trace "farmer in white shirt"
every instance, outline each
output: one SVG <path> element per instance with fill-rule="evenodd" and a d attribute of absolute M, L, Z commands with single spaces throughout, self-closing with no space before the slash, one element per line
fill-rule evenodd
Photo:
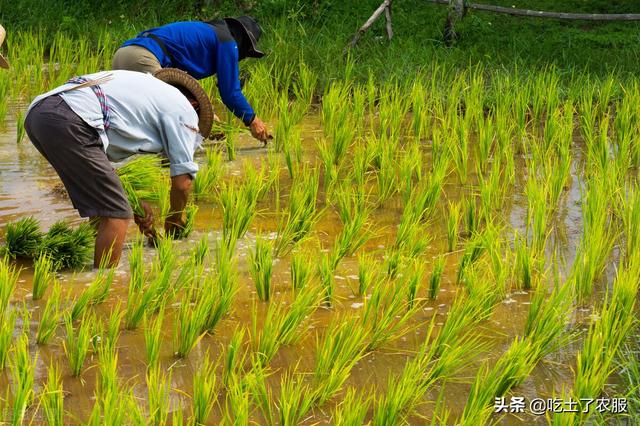
<path fill-rule="evenodd" d="M 118 264 L 128 225 L 133 214 L 122 185 L 110 162 L 117 162 L 135 154 L 146 153 L 162 153 L 168 158 L 171 181 L 170 204 L 172 213 L 165 222 L 165 230 L 171 234 L 184 226 L 183 213 L 198 166 L 194 161 L 194 151 L 202 140 L 202 135 L 209 135 L 213 118 L 213 109 L 207 96 L 196 80 L 179 70 L 166 68 L 153 75 L 124 70 L 103 72 L 78 77 L 55 89 L 38 97 L 31 103 L 25 121 L 25 129 L 32 143 L 54 168 L 62 180 L 74 206 L 82 217 L 95 218 L 98 223 L 93 266 L 99 266 L 103 260 L 112 267 Z M 154 235 L 152 210 L 144 203 L 145 217 L 134 217 L 141 231 L 147 235 Z"/>

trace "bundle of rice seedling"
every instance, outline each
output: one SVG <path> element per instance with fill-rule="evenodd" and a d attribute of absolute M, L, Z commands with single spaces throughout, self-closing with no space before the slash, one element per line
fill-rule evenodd
<path fill-rule="evenodd" d="M 27 217 L 14 222 L 7 224 L 5 232 L 5 245 L 0 251 L 0 255 L 3 254 L 13 259 L 20 257 L 25 257 L 30 258 L 35 256 L 42 241 L 43 235 L 40 229 L 39 221 L 32 217 Z"/>
<path fill-rule="evenodd" d="M 83 223 L 78 228 L 73 229 L 63 221 L 59 221 L 52 226 L 44 237 L 39 247 L 38 254 L 40 256 L 46 255 L 52 260 L 55 270 L 62 269 L 80 269 L 91 261 L 95 236 L 95 229 L 88 223 Z"/>

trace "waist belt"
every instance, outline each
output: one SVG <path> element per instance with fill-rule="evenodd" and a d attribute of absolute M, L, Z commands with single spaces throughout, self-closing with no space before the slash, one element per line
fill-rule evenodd
<path fill-rule="evenodd" d="M 66 82 L 66 84 L 76 84 L 78 85 L 64 91 L 68 91 L 85 87 L 90 87 L 99 101 L 100 106 L 103 118 L 103 122 L 105 131 L 109 130 L 110 124 L 110 112 L 108 103 L 108 99 L 106 95 L 99 84 L 99 83 L 110 80 L 112 76 L 108 75 L 98 80 L 91 80 L 81 76 L 74 77 Z"/>
<path fill-rule="evenodd" d="M 173 57 L 169 52 L 165 44 L 159 37 L 152 33 L 146 32 L 145 32 L 141 34 L 141 37 L 150 38 L 156 42 L 170 62 L 170 66 L 173 67 L 175 62 Z"/>

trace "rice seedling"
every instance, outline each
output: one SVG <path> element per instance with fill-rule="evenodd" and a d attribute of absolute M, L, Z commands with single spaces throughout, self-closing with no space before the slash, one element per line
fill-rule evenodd
<path fill-rule="evenodd" d="M 199 267 L 203 265 L 205 261 L 209 256 L 210 252 L 208 235 L 204 234 L 196 244 L 192 251 L 192 255 L 191 257 L 193 261 L 194 265 Z"/>
<path fill-rule="evenodd" d="M 58 281 L 54 281 L 53 289 L 42 312 L 38 325 L 36 335 L 36 342 L 39 344 L 47 344 L 55 334 L 56 330 L 62 319 L 62 310 L 60 302 L 61 296 L 61 286 Z"/>
<path fill-rule="evenodd" d="M 379 269 L 378 264 L 374 256 L 368 253 L 364 253 L 358 257 L 358 296 L 364 296 L 374 282 L 378 280 Z"/>
<path fill-rule="evenodd" d="M 225 135 L 224 141 L 228 159 L 230 161 L 234 161 L 236 158 L 236 145 L 238 133 L 236 129 L 230 125 L 226 126 Z"/>
<path fill-rule="evenodd" d="M 291 190 L 288 209 L 280 218 L 278 226 L 278 236 L 274 248 L 276 256 L 281 256 L 287 254 L 291 247 L 307 236 L 313 226 L 319 219 L 321 213 L 316 210 L 316 203 L 319 185 L 319 175 L 315 172 L 309 170 L 303 169 L 299 175 L 298 179 L 294 179 Z"/>
<path fill-rule="evenodd" d="M 167 376 L 158 368 L 152 367 L 147 370 L 146 377 L 146 382 L 148 393 L 148 401 L 149 411 L 147 424 L 159 426 L 167 424 L 170 406 L 170 395 L 171 373 Z"/>
<path fill-rule="evenodd" d="M 165 173 L 162 169 L 162 157 L 154 155 L 141 155 L 133 158 L 120 167 L 116 168 L 116 172 L 120 179 L 131 204 L 136 214 L 142 212 L 141 216 L 145 216 L 143 210 L 136 212 L 136 204 L 141 200 L 149 200 L 158 201 L 156 189 L 161 182 L 166 182 L 166 178 Z"/>
<path fill-rule="evenodd" d="M 95 230 L 89 222 L 84 222 L 75 229 L 73 229 L 63 221 L 57 221 L 49 230 L 45 235 L 38 249 L 38 256 L 48 255 L 54 264 L 55 270 L 62 269 L 70 269 L 75 270 L 80 269 L 87 265 L 92 259 L 95 234 Z"/>
<path fill-rule="evenodd" d="M 8 310 L 0 312 L 0 372 L 4 369 L 6 365 L 11 347 L 17 316 L 17 311 L 13 310 L 9 311 Z"/>
<path fill-rule="evenodd" d="M 198 201 L 208 199 L 212 194 L 222 174 L 222 165 L 223 161 L 221 151 L 211 148 L 206 150 L 206 154 L 207 162 L 198 172 L 193 182 L 193 192 L 195 200 Z"/>
<path fill-rule="evenodd" d="M 237 376 L 232 376 L 227 387 L 226 398 L 223 414 L 223 424 L 249 424 L 251 398 L 250 391 L 246 385 L 245 381 L 241 378 Z"/>
<path fill-rule="evenodd" d="M 366 424 L 365 420 L 371 404 L 371 397 L 362 395 L 356 388 L 349 388 L 344 398 L 335 411 L 332 417 L 333 424 L 340 426 L 357 426 Z"/>
<path fill-rule="evenodd" d="M 440 254 L 434 264 L 433 270 L 429 280 L 429 298 L 432 300 L 436 300 L 439 291 L 445 264 L 445 257 Z"/>
<path fill-rule="evenodd" d="M 389 144 L 385 144 L 381 150 L 378 160 L 379 161 L 378 168 L 376 175 L 377 183 L 378 206 L 381 207 L 397 192 L 398 188 L 396 176 L 396 165 L 393 156 L 392 146 Z"/>
<path fill-rule="evenodd" d="M 424 273 L 424 265 L 421 261 L 414 260 L 408 271 L 407 275 L 403 279 L 407 288 L 407 295 L 408 309 L 412 309 L 415 303 L 418 299 L 418 292 L 422 284 Z"/>
<path fill-rule="evenodd" d="M 528 249 L 524 238 L 520 238 L 516 235 L 514 242 L 516 254 L 515 265 L 515 269 L 520 276 L 520 280 L 518 281 L 523 289 L 527 290 L 533 288 L 534 284 L 535 270 L 535 266 L 537 263 L 534 252 Z"/>
<path fill-rule="evenodd" d="M 258 320 L 256 311 L 254 308 L 252 319 L 252 334 L 254 342 L 254 349 L 262 365 L 266 365 L 273 357 L 281 346 L 295 343 L 301 336 L 303 331 L 300 327 L 303 321 L 317 309 L 319 301 L 319 290 L 313 286 L 309 285 L 301 289 L 294 300 L 288 308 L 282 304 L 271 304 L 267 310 L 266 317 L 262 323 L 262 328 L 259 333 L 257 329 Z"/>
<path fill-rule="evenodd" d="M 201 425 L 205 424 L 217 397 L 215 366 L 210 360 L 208 354 L 206 354 L 201 364 L 194 374 L 193 379 L 192 408 L 191 423 L 195 425 Z"/>
<path fill-rule="evenodd" d="M 37 354 L 33 358 L 29 352 L 29 344 L 28 335 L 23 333 L 18 339 L 14 352 L 9 364 L 13 398 L 13 406 L 11 414 L 11 424 L 17 425 L 22 424 L 25 418 L 26 411 L 33 401 L 34 395 L 35 368 L 37 361 Z"/>
<path fill-rule="evenodd" d="M 280 384 L 280 396 L 278 402 L 278 410 L 280 414 L 279 424 L 283 426 L 293 426 L 299 424 L 304 418 L 304 417 L 313 406 L 315 402 L 316 396 L 308 384 L 304 382 L 302 375 L 287 372 L 282 376 Z"/>
<path fill-rule="evenodd" d="M 47 370 L 47 381 L 40 396 L 40 404 L 44 413 L 44 417 L 49 426 L 63 426 L 65 413 L 64 408 L 64 392 L 61 374 L 57 365 L 52 362 Z"/>
<path fill-rule="evenodd" d="M 203 331 L 211 332 L 222 318 L 227 314 L 230 308 L 234 297 L 238 290 L 238 280 L 235 262 L 232 258 L 232 254 L 229 248 L 223 244 L 219 244 L 216 253 L 216 261 L 217 269 L 214 278 L 211 283 L 205 286 L 205 294 L 209 294 L 207 301 L 202 303 L 207 306 L 206 313 L 206 318 L 202 327 Z"/>
<path fill-rule="evenodd" d="M 461 213 L 462 207 L 461 203 L 453 203 L 449 202 L 448 205 L 447 228 L 447 235 L 448 251 L 450 252 L 454 251 L 457 247 L 458 240 L 459 236 L 459 232 L 461 220 Z"/>
<path fill-rule="evenodd" d="M 291 253 L 290 268 L 291 279 L 293 290 L 297 292 L 303 289 L 308 285 L 312 278 L 312 268 L 309 253 L 308 253 L 302 251 L 298 252 Z"/>
<path fill-rule="evenodd" d="M 22 110 L 18 110 L 16 114 L 16 143 L 19 144 L 22 142 L 26 133 L 24 123 L 24 113 Z"/>
<path fill-rule="evenodd" d="M 0 314 L 7 312 L 8 307 L 16 286 L 19 276 L 19 270 L 16 270 L 15 266 L 10 264 L 8 258 L 4 257 L 0 257 Z"/>
<path fill-rule="evenodd" d="M 158 367 L 161 341 L 161 334 L 164 317 L 164 307 L 161 307 L 158 314 L 154 320 L 149 320 L 147 316 L 144 317 L 144 337 L 148 365 L 151 369 Z"/>
<path fill-rule="evenodd" d="M 104 335 L 101 343 L 106 353 L 113 354 L 117 354 L 117 346 L 120 333 L 120 327 L 124 313 L 121 309 L 120 301 L 111 310 L 108 318 L 107 319 L 107 325 L 106 334 Z"/>
<path fill-rule="evenodd" d="M 287 142 L 284 147 L 284 151 L 285 161 L 290 178 L 294 178 L 294 171 L 298 169 L 302 161 L 302 144 L 301 131 L 298 129 L 293 129 L 288 137 Z"/>
<path fill-rule="evenodd" d="M 466 235 L 471 236 L 478 230 L 479 226 L 479 219 L 475 197 L 471 196 L 464 199 L 463 203 L 464 205 L 465 222 L 466 230 Z"/>
<path fill-rule="evenodd" d="M 92 331 L 95 325 L 95 318 L 93 314 L 83 315 L 80 320 L 78 328 L 74 329 L 72 318 L 70 314 L 65 314 L 64 319 L 66 334 L 66 339 L 63 343 L 63 348 L 69 362 L 71 372 L 74 377 L 79 377 L 82 372 L 83 365 L 91 344 L 92 338 Z"/>
<path fill-rule="evenodd" d="M 43 239 L 43 235 L 41 231 L 39 222 L 34 217 L 26 217 L 17 221 L 8 223 L 5 229 L 5 244 L 3 248 L 4 255 L 12 259 L 20 257 L 28 258 L 32 258 L 36 256 Z"/>
<path fill-rule="evenodd" d="M 248 392 L 252 397 L 253 404 L 259 407 L 267 425 L 276 425 L 276 416 L 274 412 L 272 391 L 266 386 L 266 378 L 269 376 L 266 367 L 262 366 L 258 358 L 253 356 L 251 361 L 252 367 L 248 374 L 244 378 L 245 386 Z"/>
<path fill-rule="evenodd" d="M 258 196 L 260 189 L 259 184 L 253 180 L 247 180 L 244 185 L 240 185 L 234 180 L 227 184 L 223 184 L 218 196 L 218 200 L 221 206 L 223 215 L 223 237 L 226 244 L 232 249 L 235 247 L 235 242 L 244 236 L 248 229 L 256 214 L 256 207 Z"/>
<path fill-rule="evenodd" d="M 46 255 L 38 258 L 34 263 L 33 287 L 32 296 L 32 300 L 37 300 L 41 299 L 49 285 L 53 280 L 55 276 L 53 269 L 53 264 L 50 258 Z"/>
<path fill-rule="evenodd" d="M 208 297 L 204 295 L 200 295 L 200 299 L 195 302 L 195 307 L 189 302 L 195 296 L 191 293 L 187 293 L 180 305 L 174 328 L 174 338 L 173 342 L 174 352 L 178 357 L 182 358 L 186 357 L 205 334 L 203 330 L 207 319 L 207 309 L 210 305 L 208 302 Z"/>
<path fill-rule="evenodd" d="M 222 375 L 223 384 L 226 388 L 230 388 L 231 379 L 240 375 L 241 371 L 244 366 L 247 356 L 247 351 L 243 349 L 245 330 L 246 328 L 236 327 L 232 335 L 228 345 L 224 360 Z"/>
<path fill-rule="evenodd" d="M 115 272 L 115 268 L 106 269 L 103 267 L 98 270 L 94 279 L 91 283 L 76 300 L 71 310 L 71 320 L 74 321 L 84 314 L 88 306 L 96 305 L 102 303 L 106 298 L 113 282 Z"/>
<path fill-rule="evenodd" d="M 466 270 L 476 262 L 485 251 L 485 242 L 482 234 L 476 232 L 467 243 L 462 257 L 460 263 L 457 276 L 457 283 L 459 284 L 464 281 Z"/>
<path fill-rule="evenodd" d="M 316 340 L 316 361 L 312 376 L 313 380 L 313 389 L 314 398 L 318 405 L 322 405 L 340 390 L 354 366 L 365 354 L 369 335 L 369 331 L 360 324 L 361 320 L 357 318 L 336 316 L 332 319 L 327 328 L 330 332 L 325 333 L 324 338 Z M 305 392 L 307 396 L 311 393 Z"/>
<path fill-rule="evenodd" d="M 250 251 L 250 262 L 249 267 L 250 273 L 255 285 L 258 297 L 262 301 L 269 301 L 272 291 L 271 285 L 273 261 L 273 245 L 270 240 L 266 240 L 258 236 L 256 239 L 255 249 Z"/>
<path fill-rule="evenodd" d="M 188 202 L 185 208 L 185 224 L 183 228 L 175 235 L 172 237 L 181 239 L 189 237 L 195 228 L 196 215 L 199 209 L 198 205 L 192 202 Z"/>

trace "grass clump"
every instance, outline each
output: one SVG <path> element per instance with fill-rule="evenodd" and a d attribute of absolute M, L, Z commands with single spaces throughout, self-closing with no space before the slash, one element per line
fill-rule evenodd
<path fill-rule="evenodd" d="M 53 270 L 54 266 L 49 256 L 45 255 L 39 257 L 34 264 L 33 286 L 32 297 L 33 300 L 37 300 L 41 299 L 49 285 L 54 280 L 55 275 Z"/>
<path fill-rule="evenodd" d="M 91 345 L 92 338 L 92 334 L 95 324 L 95 318 L 92 314 L 83 316 L 80 320 L 77 329 L 74 329 L 73 321 L 71 315 L 67 314 L 64 318 L 66 333 L 66 339 L 63 343 L 63 348 L 69 362 L 71 372 L 74 377 L 79 377 L 82 372 L 83 365 Z"/>
<path fill-rule="evenodd" d="M 13 403 L 13 408 L 11 414 L 11 423 L 17 425 L 22 424 L 25 418 L 26 411 L 33 401 L 34 396 L 35 368 L 37 361 L 37 355 L 32 357 L 29 352 L 29 342 L 27 334 L 22 334 L 19 338 L 9 365 L 12 385 Z"/>
<path fill-rule="evenodd" d="M 146 315 L 144 319 L 144 332 L 145 346 L 147 357 L 147 361 L 150 368 L 152 369 L 158 366 L 161 341 L 161 334 L 164 317 L 164 307 L 161 307 L 158 314 L 154 320 L 148 320 Z"/>
<path fill-rule="evenodd" d="M 47 371 L 47 381 L 40 396 L 40 404 L 44 413 L 44 416 L 49 426 L 64 426 L 64 392 L 63 388 L 62 377 L 57 364 L 51 363 Z"/>
<path fill-rule="evenodd" d="M 70 313 L 72 321 L 76 320 L 85 313 L 87 307 L 99 304 L 105 301 L 114 279 L 115 273 L 115 268 L 106 269 L 101 267 L 96 274 L 95 278 L 82 294 L 78 297 L 73 306 Z"/>
<path fill-rule="evenodd" d="M 197 425 L 202 425 L 206 423 L 214 403 L 217 397 L 215 366 L 209 359 L 208 354 L 204 358 L 203 362 L 194 374 L 193 381 L 192 408 L 191 423 Z"/>
<path fill-rule="evenodd" d="M 92 226 L 86 222 L 73 229 L 63 221 L 59 221 L 52 226 L 44 237 L 39 248 L 39 256 L 48 256 L 52 261 L 56 270 L 61 269 L 70 269 L 75 270 L 80 269 L 92 260 L 95 232 Z"/>
<path fill-rule="evenodd" d="M 4 369 L 6 365 L 10 351 L 17 317 L 17 313 L 15 310 L 0 312 L 0 372 Z"/>
<path fill-rule="evenodd" d="M 53 289 L 47 300 L 45 307 L 41 314 L 40 320 L 38 324 L 36 335 L 36 342 L 39 344 L 47 344 L 55 334 L 56 330 L 62 319 L 61 296 L 61 286 L 59 282 L 55 280 Z"/>

